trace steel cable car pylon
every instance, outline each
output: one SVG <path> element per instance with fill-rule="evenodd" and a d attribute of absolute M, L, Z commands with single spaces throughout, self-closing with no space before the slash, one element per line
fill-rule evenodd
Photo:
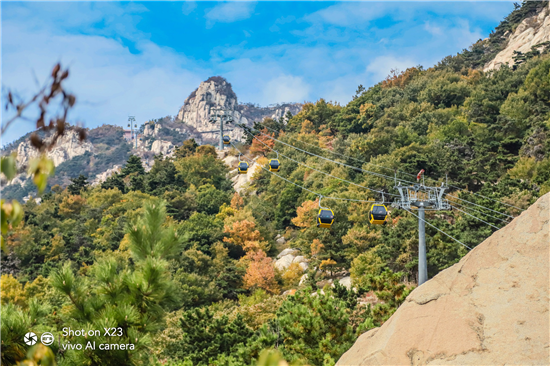
<path fill-rule="evenodd" d="M 400 181 L 396 184 L 395 188 L 399 191 L 401 199 L 391 204 L 395 207 L 401 208 L 408 211 L 412 208 L 418 208 L 419 251 L 418 270 L 418 284 L 419 286 L 428 280 L 426 252 L 425 231 L 425 209 L 428 208 L 431 210 L 449 210 L 451 207 L 448 201 L 442 198 L 447 188 L 443 182 L 440 187 L 428 187 L 423 184 L 418 183 L 412 186 L 402 186 Z M 417 182 L 419 182 L 424 172 L 424 168 L 417 174 Z"/>

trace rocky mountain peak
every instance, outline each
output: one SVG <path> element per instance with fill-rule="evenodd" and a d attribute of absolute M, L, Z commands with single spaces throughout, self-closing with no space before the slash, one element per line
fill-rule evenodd
<path fill-rule="evenodd" d="M 298 103 L 292 103 L 280 104 L 268 107 L 261 107 L 250 104 L 239 104 L 236 93 L 234 92 L 230 83 L 224 78 L 220 76 L 213 76 L 200 83 L 199 87 L 192 92 L 185 100 L 183 105 L 178 112 L 177 119 L 183 122 L 195 132 L 194 137 L 200 141 L 216 140 L 219 136 L 215 133 L 205 133 L 205 131 L 211 131 L 215 130 L 219 127 L 209 122 L 212 109 L 222 109 L 226 110 L 226 114 L 231 116 L 236 123 L 243 123 L 247 125 L 252 125 L 254 121 L 261 121 L 265 118 L 272 118 L 277 119 L 283 116 L 288 112 L 295 114 L 301 110 L 302 105 Z M 243 133 L 238 129 L 226 132 L 234 139 L 240 139 Z"/>
<path fill-rule="evenodd" d="M 215 106 L 222 108 L 234 108 L 237 104 L 237 96 L 234 92 L 230 83 L 224 78 L 220 76 L 212 76 L 205 81 L 200 83 L 199 87 L 192 92 L 186 99 L 180 112 L 180 114 L 185 107 L 202 102 L 212 107 Z"/>

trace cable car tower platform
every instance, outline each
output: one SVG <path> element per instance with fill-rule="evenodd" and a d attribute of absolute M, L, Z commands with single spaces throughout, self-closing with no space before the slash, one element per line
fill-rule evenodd
<path fill-rule="evenodd" d="M 214 123 L 219 122 L 219 130 L 220 136 L 219 145 L 219 149 L 223 151 L 224 147 L 223 137 L 224 135 L 224 123 L 227 124 L 233 122 L 233 117 L 231 113 L 232 111 L 228 109 L 216 108 L 212 108 L 210 112 L 214 112 L 210 117 L 209 122 Z M 233 129 L 227 129 L 226 127 L 225 131 L 233 131 Z M 230 111 L 230 114 L 226 113 Z M 217 132 L 219 131 L 214 131 Z"/>
<path fill-rule="evenodd" d="M 448 201 L 443 197 L 447 188 L 443 183 L 440 187 L 429 187 L 422 184 L 417 184 L 410 186 L 402 186 L 400 182 L 394 187 L 398 190 L 400 195 L 400 199 L 391 204 L 393 207 L 405 209 L 410 212 L 414 208 L 418 209 L 419 246 L 418 275 L 418 287 L 428 280 L 427 268 L 425 233 L 425 210 L 449 210 L 451 207 Z M 418 177 L 420 179 L 421 172 Z"/>

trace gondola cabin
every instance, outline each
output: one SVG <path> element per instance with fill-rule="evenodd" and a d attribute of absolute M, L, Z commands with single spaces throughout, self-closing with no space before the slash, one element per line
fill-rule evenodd
<path fill-rule="evenodd" d="M 321 208 L 319 211 L 317 218 L 317 226 L 323 228 L 331 228 L 331 226 L 334 222 L 334 214 L 332 210 L 330 209 L 325 208 Z"/>
<path fill-rule="evenodd" d="M 247 162 L 241 161 L 238 166 L 238 173 L 241 174 L 247 174 L 247 173 L 249 166 Z"/>
<path fill-rule="evenodd" d="M 369 213 L 369 221 L 371 224 L 382 225 L 386 223 L 387 215 L 388 217 L 388 212 L 386 206 L 382 204 L 373 204 Z"/>
<path fill-rule="evenodd" d="M 226 135 L 224 135 L 223 138 L 223 144 L 225 145 L 229 145 L 230 143 L 230 136 Z"/>
<path fill-rule="evenodd" d="M 269 170 L 272 172 L 278 172 L 280 168 L 280 161 L 277 159 L 270 159 L 269 162 Z"/>

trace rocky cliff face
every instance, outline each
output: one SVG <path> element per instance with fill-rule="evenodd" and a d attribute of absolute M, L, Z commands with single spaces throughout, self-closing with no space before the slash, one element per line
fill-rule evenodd
<path fill-rule="evenodd" d="M 541 12 L 536 15 L 525 19 L 518 25 L 513 34 L 509 35 L 509 39 L 505 48 L 497 54 L 495 58 L 484 66 L 484 71 L 488 71 L 497 68 L 501 65 L 505 64 L 512 65 L 513 61 L 514 51 L 518 51 L 524 53 L 530 52 L 532 47 L 550 41 L 550 3 Z"/>
<path fill-rule="evenodd" d="M 190 94 L 179 111 L 178 118 L 197 132 L 196 134 L 198 138 L 209 139 L 216 139 L 219 135 L 214 133 L 202 134 L 200 132 L 216 130 L 219 125 L 208 122 L 212 113 L 212 109 L 222 109 L 227 110 L 226 115 L 231 116 L 236 123 L 243 123 L 247 125 L 252 125 L 254 121 L 261 121 L 265 118 L 279 118 L 290 112 L 294 115 L 301 110 L 302 105 L 297 103 L 280 105 L 262 108 L 248 104 L 239 104 L 236 95 L 232 89 L 231 84 L 221 77 L 215 76 L 201 83 L 197 89 Z M 242 131 L 236 129 L 227 133 L 234 139 L 240 139 L 242 135 Z"/>
<path fill-rule="evenodd" d="M 549 347 L 549 295 L 550 193 L 542 197 L 532 206 L 504 228 L 496 232 L 462 259 L 459 263 L 442 272 L 412 292 L 405 302 L 385 324 L 362 335 L 351 349 L 342 356 L 336 366 L 381 365 L 548 365 L 550 360 Z"/>
<path fill-rule="evenodd" d="M 94 150 L 93 144 L 88 141 L 80 141 L 77 133 L 72 129 L 68 129 L 65 134 L 58 139 L 56 145 L 51 151 L 47 152 L 48 157 L 52 159 L 56 166 L 77 156 L 85 154 L 87 152 L 93 152 Z M 30 141 L 26 140 L 17 146 L 17 162 L 20 168 L 27 165 L 30 159 L 39 155 L 39 152 L 31 145 Z"/>

